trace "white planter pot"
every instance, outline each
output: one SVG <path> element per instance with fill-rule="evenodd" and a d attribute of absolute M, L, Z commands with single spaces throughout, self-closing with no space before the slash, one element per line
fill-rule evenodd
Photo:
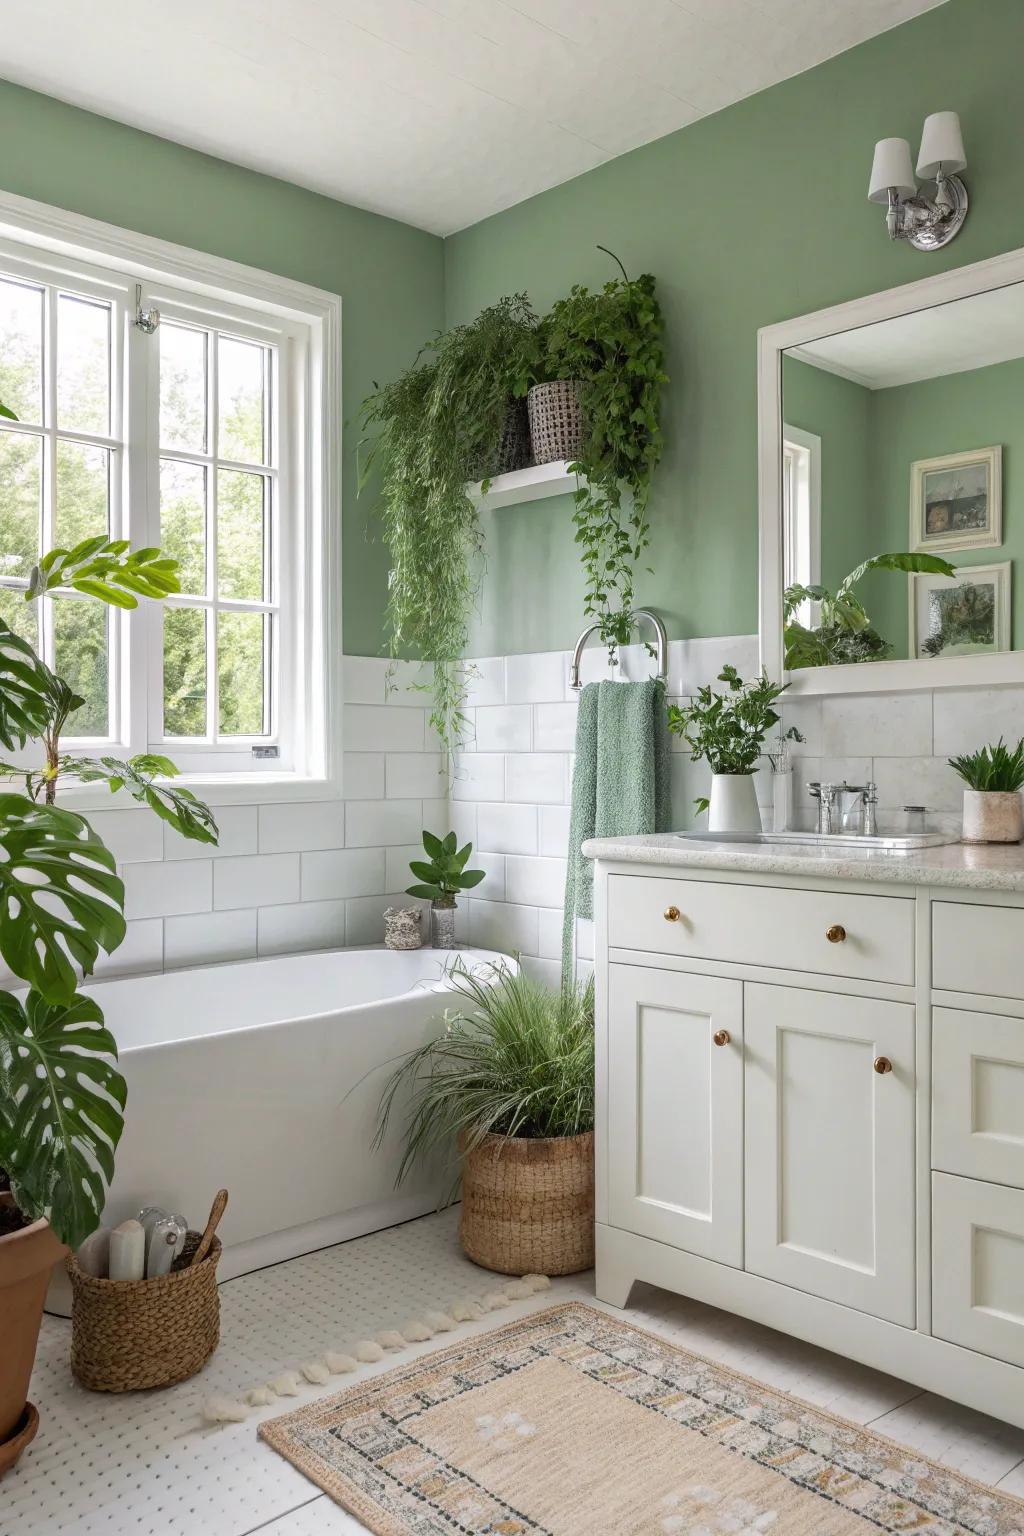
<path fill-rule="evenodd" d="M 738 775 L 716 774 L 712 778 L 708 827 L 710 832 L 761 832 L 762 824 L 752 775 Z"/>
<path fill-rule="evenodd" d="M 1024 805 L 1020 792 L 992 792 L 965 790 L 963 796 L 963 842 L 968 843 L 1018 843 L 1024 836 Z"/>

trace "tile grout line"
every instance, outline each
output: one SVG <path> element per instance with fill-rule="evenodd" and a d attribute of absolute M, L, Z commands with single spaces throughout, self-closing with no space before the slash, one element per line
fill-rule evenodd
<path fill-rule="evenodd" d="M 299 1511 L 329 1497 L 326 1493 L 321 1492 L 285 1510 L 280 1511 L 269 1519 L 240 1533 L 239 1536 L 256 1536 L 256 1533 L 270 1529 L 275 1525 L 288 1519 Z"/>
<path fill-rule="evenodd" d="M 1014 1473 L 1024 1468 L 1024 1457 L 1017 1462 L 1000 1478 L 997 1481 L 993 1486 L 997 1488 L 1010 1477 Z"/>
<path fill-rule="evenodd" d="M 869 1420 L 864 1421 L 864 1427 L 869 1427 L 878 1423 L 892 1413 L 925 1396 L 926 1392 L 922 1389 L 915 1389 L 908 1398 L 892 1405 L 882 1413 Z"/>

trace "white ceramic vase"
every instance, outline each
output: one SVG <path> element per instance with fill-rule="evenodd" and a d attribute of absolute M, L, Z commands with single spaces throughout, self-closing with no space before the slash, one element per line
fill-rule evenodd
<path fill-rule="evenodd" d="M 1019 843 L 1024 835 L 1024 803 L 1019 792 L 978 791 L 967 789 L 963 795 L 963 842 L 968 843 Z"/>
<path fill-rule="evenodd" d="M 760 832 L 762 828 L 753 775 L 747 774 L 714 774 L 712 778 L 708 826 L 710 832 Z"/>

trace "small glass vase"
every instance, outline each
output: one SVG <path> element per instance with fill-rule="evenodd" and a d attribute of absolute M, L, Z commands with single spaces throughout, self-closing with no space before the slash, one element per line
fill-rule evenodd
<path fill-rule="evenodd" d="M 431 945 L 437 949 L 451 949 L 455 947 L 455 921 L 457 908 L 454 901 L 449 906 L 432 902 L 430 914 Z"/>

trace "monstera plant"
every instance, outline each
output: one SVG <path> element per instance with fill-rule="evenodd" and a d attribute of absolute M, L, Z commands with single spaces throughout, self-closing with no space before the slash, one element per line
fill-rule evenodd
<path fill-rule="evenodd" d="M 821 585 L 790 584 L 784 591 L 784 665 L 791 670 L 837 664 L 851 664 L 887 659 L 894 647 L 874 627 L 864 606 L 853 589 L 869 571 L 880 571 L 955 575 L 954 567 L 940 557 L 919 553 L 887 552 L 868 559 L 848 574 L 834 593 Z M 796 615 L 807 603 L 820 605 L 818 623 L 805 626 Z"/>
<path fill-rule="evenodd" d="M 38 741 L 42 749 L 39 764 L 0 763 L 0 776 L 13 786 L 0 794 L 0 959 L 28 991 L 24 997 L 0 990 L 0 1162 L 21 1217 L 30 1222 L 46 1216 L 57 1239 L 74 1248 L 98 1225 L 123 1123 L 126 1087 L 116 1065 L 116 1046 L 96 1001 L 78 991 L 79 978 L 92 972 L 101 952 L 111 954 L 125 938 L 124 889 L 113 856 L 82 814 L 54 804 L 60 781 L 103 782 L 145 804 L 187 838 L 215 844 L 218 834 L 211 812 L 191 792 L 170 782 L 178 771 L 167 758 L 146 754 L 129 759 L 80 757 L 62 751 L 61 736 L 70 718 L 86 702 L 42 661 L 30 644 L 0 619 L 0 741 L 11 755 Z M 33 570 L 24 599 L 34 603 L 58 589 L 74 591 L 120 608 L 135 608 L 140 597 L 160 599 L 179 590 L 177 563 L 152 548 L 131 551 L 127 542 L 100 537 L 48 553 Z"/>

